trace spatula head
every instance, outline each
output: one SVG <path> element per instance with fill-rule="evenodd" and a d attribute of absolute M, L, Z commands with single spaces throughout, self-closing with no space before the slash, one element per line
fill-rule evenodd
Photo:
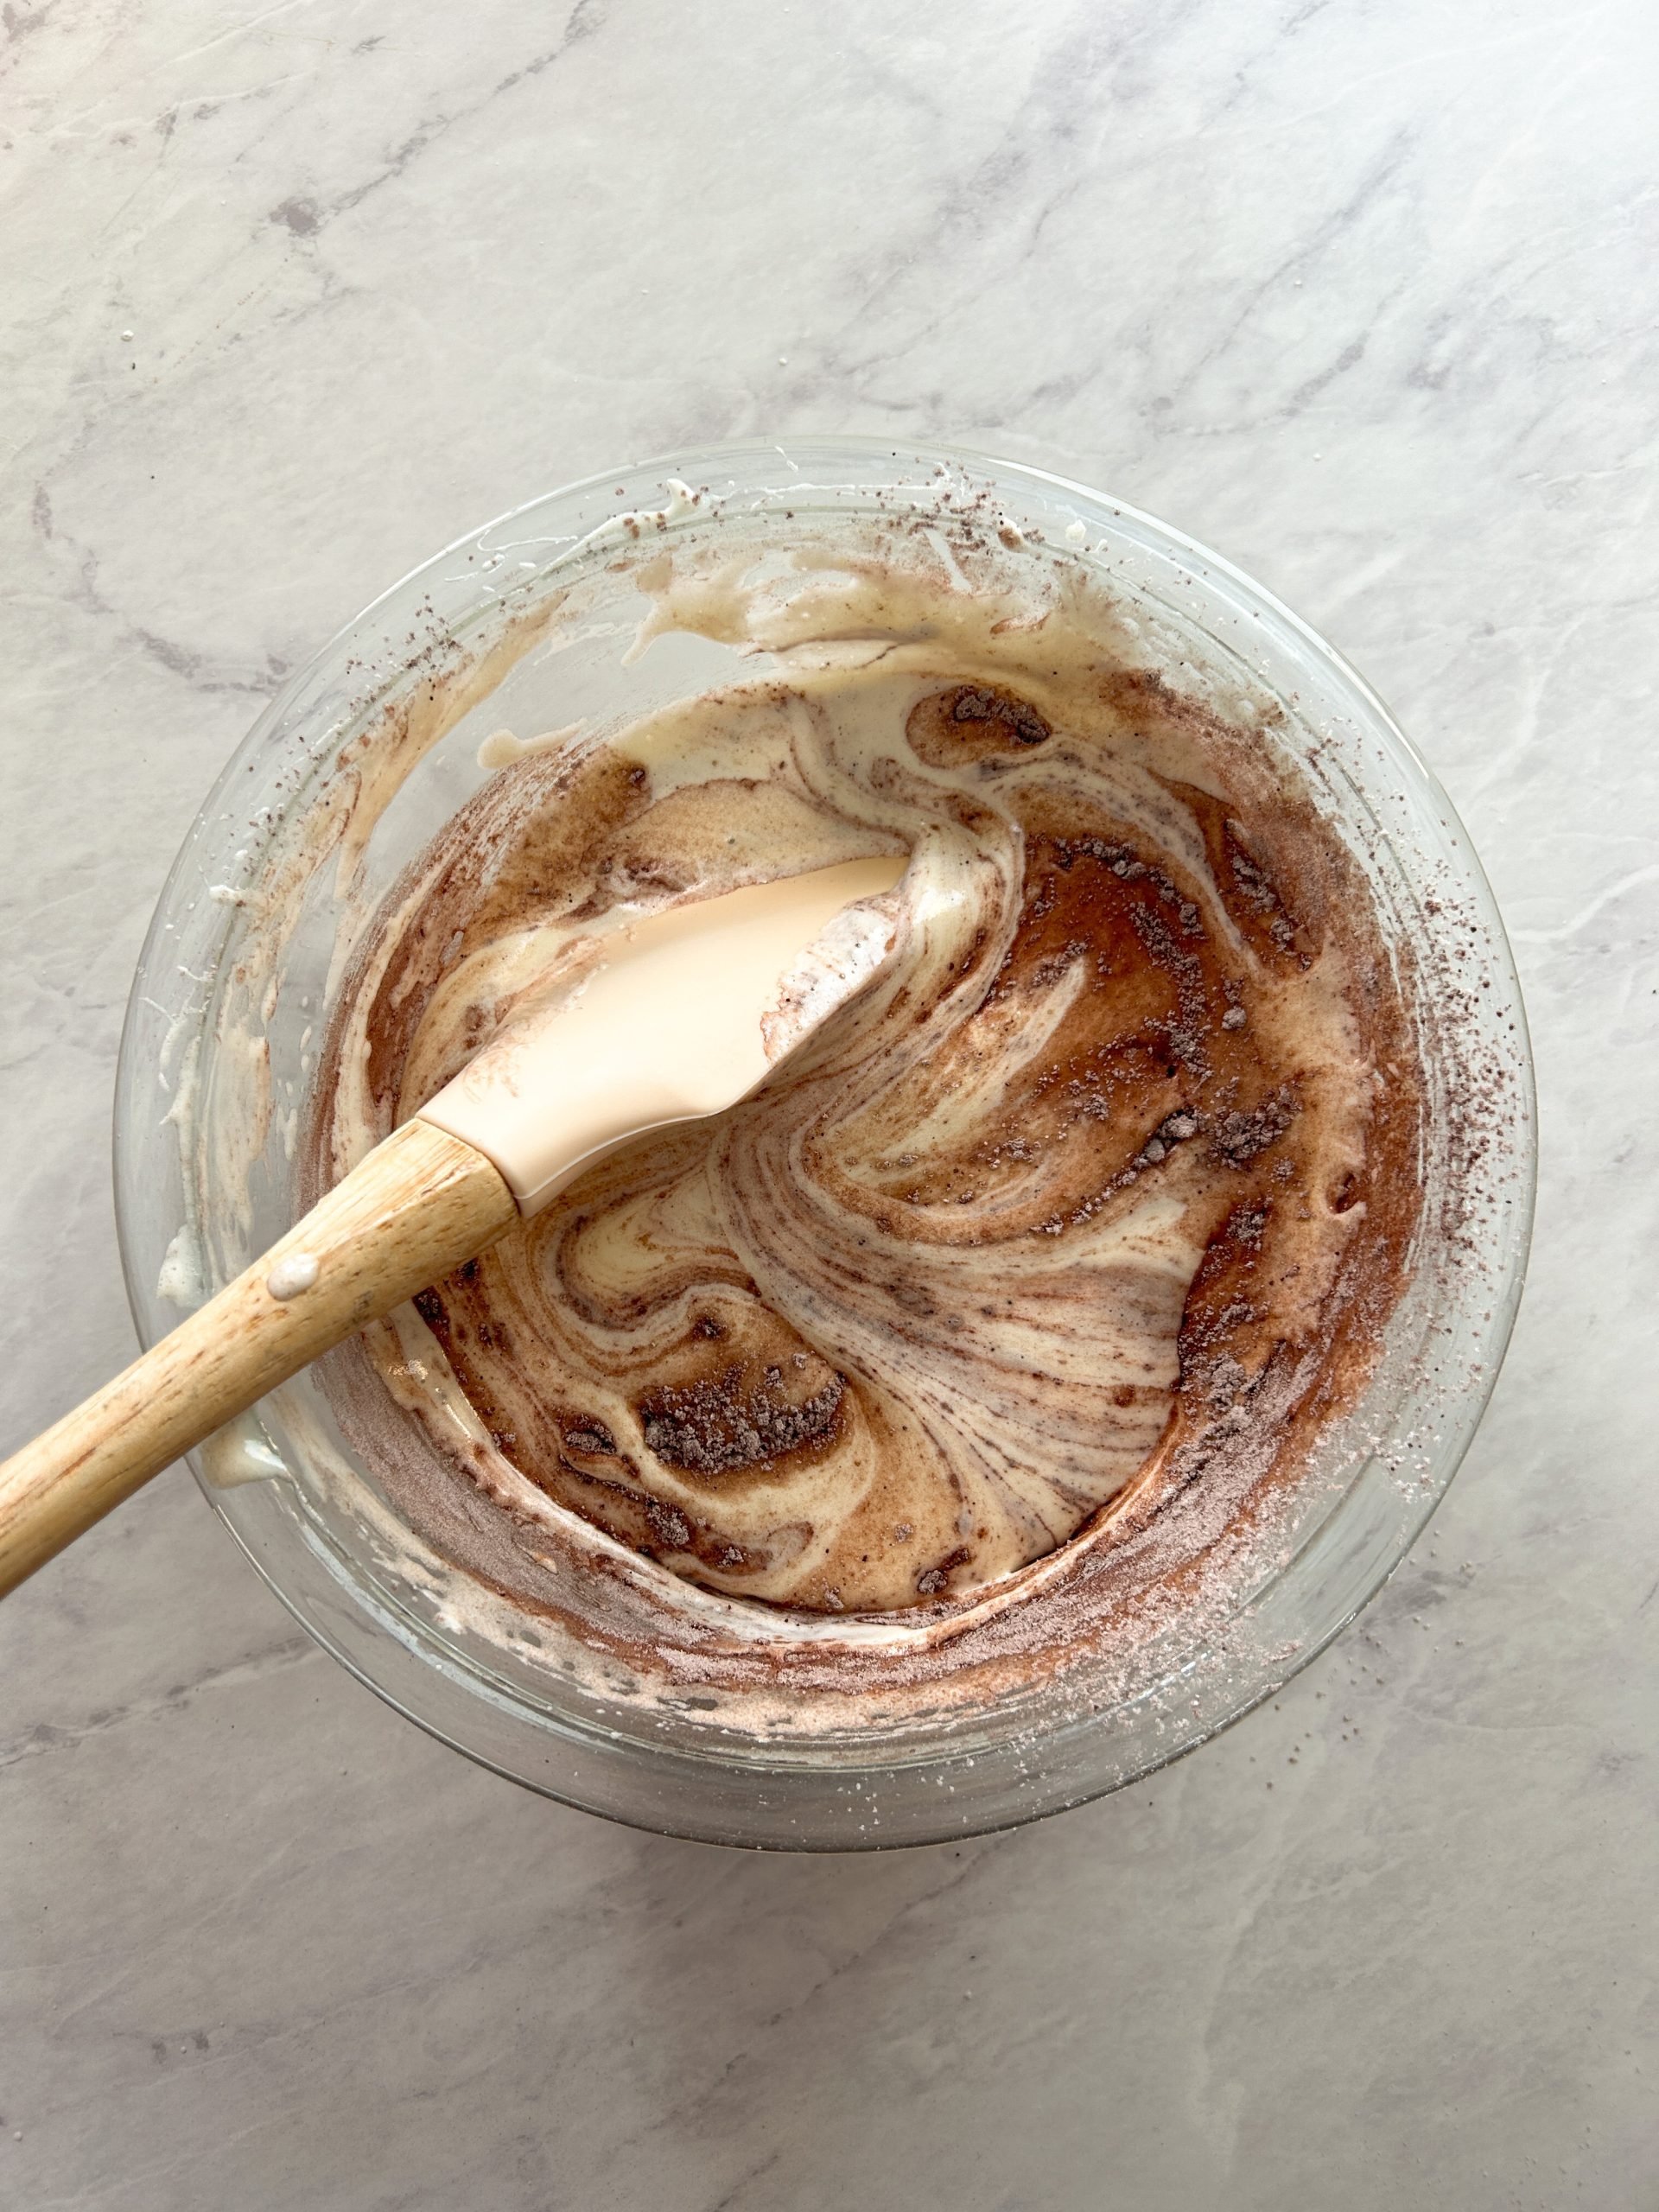
<path fill-rule="evenodd" d="M 606 1152 L 649 1129 L 721 1111 L 745 1097 L 876 976 L 893 949 L 900 906 L 893 893 L 908 857 L 900 854 L 849 862 L 681 906 L 609 927 L 596 944 L 594 958 L 566 995 L 508 1027 L 422 1110 L 421 1117 L 468 1143 L 494 1162 L 527 1217 Z"/>

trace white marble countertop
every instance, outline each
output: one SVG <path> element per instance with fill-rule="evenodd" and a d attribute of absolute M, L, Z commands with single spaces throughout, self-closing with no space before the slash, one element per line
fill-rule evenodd
<path fill-rule="evenodd" d="M 817 429 L 957 436 L 1105 485 L 1231 554 L 1348 651 L 1395 706 L 1465 812 L 1513 927 L 1536 1036 L 1545 1157 L 1533 1281 L 1496 1403 L 1444 1510 L 1382 1600 L 1270 1707 L 1146 1786 L 1012 1837 L 872 1859 L 766 1859 L 637 1836 L 524 1796 L 427 1740 L 306 1643 L 176 1469 L 7 1604 L 0 1621 L 0 2202 L 23 2208 L 681 2212 L 948 2205 L 957 2212 L 1639 2206 L 1656 2202 L 1656 1393 L 1659 799 L 1653 85 L 1659 29 L 1650 2 L 991 1 L 493 1 L 460 9 L 322 0 L 17 0 L 0 11 L 0 665 L 4 1440 L 17 1441 L 130 1355 L 111 1227 L 106 1130 L 122 1001 L 162 875 L 210 779 L 283 672 L 415 559 L 536 489 L 686 440 Z"/>

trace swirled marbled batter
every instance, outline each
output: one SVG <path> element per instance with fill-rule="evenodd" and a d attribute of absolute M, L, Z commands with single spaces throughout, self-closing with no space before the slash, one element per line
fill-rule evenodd
<path fill-rule="evenodd" d="M 380 1338 L 381 1366 L 482 1497 L 522 1521 L 564 1507 L 683 1577 L 729 1594 L 828 1613 L 947 1605 L 1052 1553 L 1103 1516 L 1195 1479 L 1222 1450 L 1347 1398 L 1397 1290 L 1414 1217 L 1417 1085 L 1404 1011 L 1358 870 L 1259 728 L 1229 721 L 1135 663 L 1102 601 L 1079 582 L 1034 597 L 973 582 L 923 553 L 851 563 L 783 601 L 731 567 L 652 568 L 650 632 L 679 626 L 767 647 L 767 671 L 610 734 L 515 749 L 390 898 L 337 1008 L 319 1096 L 317 1158 L 329 1175 L 420 1104 L 521 1007 L 572 972 L 620 916 L 873 852 L 912 855 L 897 956 L 877 984 L 760 1096 L 714 1121 L 638 1141 L 417 1302 L 422 1318 Z"/>

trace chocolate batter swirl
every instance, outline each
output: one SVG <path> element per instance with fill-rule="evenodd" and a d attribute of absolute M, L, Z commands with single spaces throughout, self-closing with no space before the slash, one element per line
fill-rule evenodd
<path fill-rule="evenodd" d="M 575 738 L 514 759 L 451 821 L 387 904 L 337 1009 L 318 1097 L 317 1159 L 331 1174 L 417 1106 L 516 1010 L 571 974 L 622 915 L 868 853 L 910 851 L 899 954 L 881 981 L 760 1096 L 713 1122 L 644 1139 L 594 1168 L 537 1219 L 428 1293 L 379 1357 L 467 1481 L 519 1519 L 567 1508 L 628 1548 L 715 1592 L 829 1614 L 944 1605 L 1013 1573 L 1133 1503 L 1142 1515 L 1252 1430 L 1261 1439 L 1350 1394 L 1398 1288 L 1414 1217 L 1417 1088 L 1406 1016 L 1358 870 L 1257 729 L 1232 725 L 1128 662 L 1073 605 L 1028 613 L 870 569 L 829 635 L 769 639 L 782 671 L 695 700 L 599 741 Z M 664 570 L 655 626 L 685 620 L 723 636 L 753 609 L 711 613 L 706 578 L 690 615 Z"/>

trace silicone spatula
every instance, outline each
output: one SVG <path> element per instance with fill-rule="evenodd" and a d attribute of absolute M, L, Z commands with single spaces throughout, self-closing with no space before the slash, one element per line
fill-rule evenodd
<path fill-rule="evenodd" d="M 172 1461 L 331 1347 L 493 1243 L 515 1221 L 535 1214 L 590 1163 L 653 1128 L 720 1113 L 750 1095 L 878 973 L 894 944 L 902 855 L 852 861 L 681 906 L 608 929 L 577 985 L 529 1017 L 510 1022 L 454 1079 L 359 1163 L 276 1244 L 110 1383 L 0 1466 L 0 1595 L 9 1591 Z"/>

